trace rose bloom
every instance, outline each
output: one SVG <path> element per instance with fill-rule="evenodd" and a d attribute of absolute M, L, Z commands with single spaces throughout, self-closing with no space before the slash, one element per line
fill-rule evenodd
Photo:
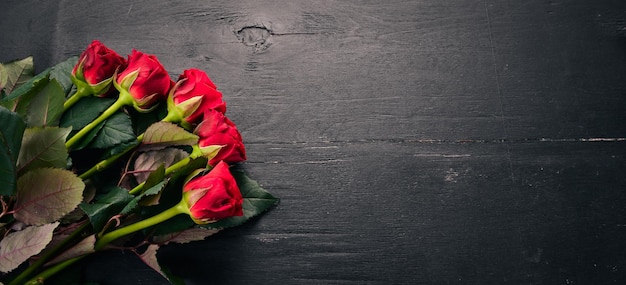
<path fill-rule="evenodd" d="M 225 162 L 221 161 L 208 174 L 201 176 L 196 176 L 184 184 L 183 189 L 183 198 L 190 211 L 190 216 L 197 224 L 204 224 L 234 216 L 243 216 L 243 211 L 242 206 L 243 198 L 234 178 L 229 170 L 229 166 Z"/>
<path fill-rule="evenodd" d="M 241 135 L 237 129 L 235 124 L 222 113 L 216 110 L 208 110 L 204 112 L 203 120 L 196 128 L 194 133 L 199 136 L 199 146 L 202 147 L 213 145 L 221 145 L 222 147 L 214 158 L 209 161 L 209 165 L 213 165 L 222 160 L 230 164 L 245 161 L 246 157 L 245 149 Z"/>
<path fill-rule="evenodd" d="M 110 89 L 110 82 L 101 86 L 97 86 L 107 80 L 110 80 L 118 69 L 124 69 L 127 61 L 117 53 L 107 47 L 98 40 L 94 40 L 81 54 L 77 63 L 74 67 L 71 74 L 74 80 L 86 83 L 93 89 L 92 91 L 98 94 L 94 95 L 104 95 Z"/>
<path fill-rule="evenodd" d="M 192 125 L 199 124 L 203 117 L 203 113 L 207 110 L 214 109 L 222 113 L 226 112 L 226 105 L 222 98 L 222 93 L 217 90 L 215 85 L 204 71 L 193 68 L 184 71 L 179 77 L 177 83 L 171 92 L 173 99 L 173 103 L 177 106 L 184 106 L 186 102 L 198 100 L 190 106 L 182 107 L 182 109 L 195 107 L 195 110 L 182 110 L 187 116 L 183 119 Z"/>
<path fill-rule="evenodd" d="M 141 111 L 145 111 L 150 109 L 160 101 L 166 98 L 170 88 L 173 83 L 164 67 L 158 60 L 156 56 L 143 53 L 134 49 L 128 57 L 128 64 L 125 70 L 118 74 L 116 81 L 119 86 L 124 90 L 129 92 L 134 99 L 136 108 Z"/>

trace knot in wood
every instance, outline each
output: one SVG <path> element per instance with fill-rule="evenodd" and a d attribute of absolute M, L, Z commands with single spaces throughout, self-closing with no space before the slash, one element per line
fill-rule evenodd
<path fill-rule="evenodd" d="M 240 29 L 236 33 L 237 38 L 245 45 L 254 47 L 256 51 L 263 50 L 270 46 L 268 40 L 273 33 L 267 28 L 262 26 L 248 26 Z"/>

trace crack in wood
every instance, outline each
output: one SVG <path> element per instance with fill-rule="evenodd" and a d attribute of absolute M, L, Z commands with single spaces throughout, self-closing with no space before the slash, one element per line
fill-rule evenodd
<path fill-rule="evenodd" d="M 505 143 L 530 143 L 534 142 L 545 143 L 560 143 L 581 142 L 585 143 L 620 142 L 626 142 L 626 137 L 591 137 L 589 138 L 546 138 L 524 139 L 460 139 L 456 140 L 440 139 L 413 139 L 407 138 L 385 139 L 370 139 L 348 140 L 318 141 L 294 141 L 290 142 L 256 141 L 248 141 L 247 144 L 256 144 L 293 145 L 322 144 L 344 144 L 383 143 L 406 144 L 411 144 L 415 143 L 422 144 L 477 144 L 481 143 L 485 144 L 494 143 L 500 144 Z M 332 148 L 328 146 L 322 147 L 318 146 L 314 148 Z"/>
<path fill-rule="evenodd" d="M 316 35 L 320 33 L 312 32 L 296 32 L 280 33 L 276 33 L 269 28 L 262 25 L 252 25 L 250 26 L 246 26 L 236 31 L 235 34 L 239 41 L 246 46 L 253 47 L 255 53 L 266 50 L 271 46 L 270 37 L 275 36 L 307 35 Z"/>

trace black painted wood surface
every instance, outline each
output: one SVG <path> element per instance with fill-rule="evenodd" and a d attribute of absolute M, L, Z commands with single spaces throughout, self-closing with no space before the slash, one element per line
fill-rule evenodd
<path fill-rule="evenodd" d="M 4 0 L 0 5 L 0 60 L 4 62 L 34 54 L 38 71 L 80 53 L 93 38 L 125 55 L 133 48 L 157 55 L 174 77 L 190 66 L 205 69 L 224 94 L 230 118 L 238 124 L 250 157 L 244 166 L 249 175 L 282 200 L 281 204 L 260 219 L 236 229 L 225 231 L 203 242 L 163 248 L 159 255 L 170 269 L 191 284 L 622 284 L 626 281 L 626 111 L 626 4 L 623 0 L 437 1 L 180 1 L 70 1 Z M 105 253 L 89 259 L 78 272 L 86 279 L 104 284 L 168 284 L 130 253 Z"/>

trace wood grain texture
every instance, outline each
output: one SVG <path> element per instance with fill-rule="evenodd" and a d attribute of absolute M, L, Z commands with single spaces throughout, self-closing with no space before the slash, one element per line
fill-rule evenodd
<path fill-rule="evenodd" d="M 125 55 L 133 48 L 157 55 L 174 78 L 189 66 L 205 69 L 224 94 L 230 118 L 239 125 L 250 157 L 243 168 L 283 202 L 262 218 L 199 243 L 167 247 L 160 252 L 166 266 L 192 284 L 206 284 L 209 274 L 214 284 L 542 284 L 618 284 L 626 282 L 625 246 L 626 164 L 626 61 L 625 4 L 621 1 L 422 1 L 118 1 L 63 1 L 52 3 L 33 0 L 4 2 L 0 14 L 0 60 L 5 61 L 33 54 L 40 69 L 77 54 L 94 38 Z M 100 284 L 167 284 L 131 254 L 109 253 L 92 258 L 77 271 Z"/>

